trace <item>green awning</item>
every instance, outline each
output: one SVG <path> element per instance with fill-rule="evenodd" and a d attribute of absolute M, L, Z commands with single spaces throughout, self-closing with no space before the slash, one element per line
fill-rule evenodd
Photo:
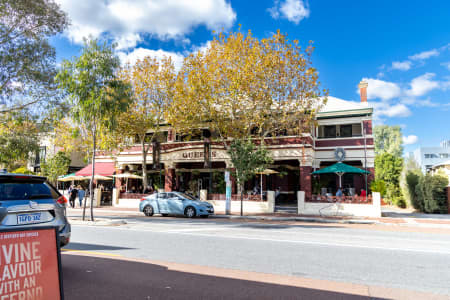
<path fill-rule="evenodd" d="M 339 173 L 344 173 L 363 174 L 370 174 L 370 172 L 356 167 L 351 166 L 341 162 L 339 162 L 332 165 L 316 171 L 312 172 L 312 174 L 316 174 Z"/>

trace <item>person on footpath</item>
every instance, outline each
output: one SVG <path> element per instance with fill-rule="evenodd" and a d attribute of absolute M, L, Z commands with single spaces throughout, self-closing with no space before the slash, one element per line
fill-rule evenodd
<path fill-rule="evenodd" d="M 73 209 L 75 206 L 75 200 L 77 196 L 77 192 L 78 192 L 76 188 L 77 187 L 73 187 L 70 193 L 69 200 L 70 205 Z"/>
<path fill-rule="evenodd" d="M 81 186 L 79 184 L 77 188 L 78 192 L 78 196 L 80 207 L 81 209 L 83 201 L 85 196 L 85 192 Z"/>

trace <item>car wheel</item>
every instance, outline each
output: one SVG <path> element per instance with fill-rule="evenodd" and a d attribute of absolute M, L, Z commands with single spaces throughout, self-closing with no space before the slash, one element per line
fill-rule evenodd
<path fill-rule="evenodd" d="M 202 218 L 208 218 L 210 216 L 208 215 L 201 215 Z"/>
<path fill-rule="evenodd" d="M 192 218 L 196 216 L 196 212 L 194 207 L 190 206 L 188 206 L 185 210 L 185 216 L 189 218 Z"/>
<path fill-rule="evenodd" d="M 148 205 L 144 207 L 143 211 L 145 215 L 146 216 L 150 217 L 151 216 L 154 214 L 153 207 L 150 205 Z"/>
<path fill-rule="evenodd" d="M 168 215 L 169 214 L 165 213 L 161 215 L 164 217 L 167 217 Z"/>

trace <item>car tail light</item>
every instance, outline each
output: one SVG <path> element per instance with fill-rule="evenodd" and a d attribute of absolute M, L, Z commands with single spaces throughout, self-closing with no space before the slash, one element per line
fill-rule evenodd
<path fill-rule="evenodd" d="M 62 204 L 60 205 L 64 205 L 69 202 L 68 201 L 64 196 L 61 196 L 57 199 L 57 203 Z"/>
<path fill-rule="evenodd" d="M 140 201 L 144 201 L 145 199 L 145 197 L 144 197 L 140 199 Z"/>

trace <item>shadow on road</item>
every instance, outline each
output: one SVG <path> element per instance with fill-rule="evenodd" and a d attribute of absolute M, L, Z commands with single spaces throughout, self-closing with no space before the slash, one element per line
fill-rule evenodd
<path fill-rule="evenodd" d="M 62 261 L 63 280 L 65 299 L 82 299 L 86 300 L 93 299 L 97 300 L 106 299 L 381 299 L 379 298 L 367 297 L 310 288 L 302 288 L 291 286 L 252 281 L 252 277 L 245 280 L 197 274 L 169 269 L 165 266 L 141 262 L 67 254 L 62 254 Z"/>
<path fill-rule="evenodd" d="M 94 251 L 101 250 L 122 250 L 133 249 L 135 248 L 122 247 L 110 246 L 106 245 L 88 244 L 82 243 L 70 242 L 67 247 L 67 249 L 74 250 Z"/>

